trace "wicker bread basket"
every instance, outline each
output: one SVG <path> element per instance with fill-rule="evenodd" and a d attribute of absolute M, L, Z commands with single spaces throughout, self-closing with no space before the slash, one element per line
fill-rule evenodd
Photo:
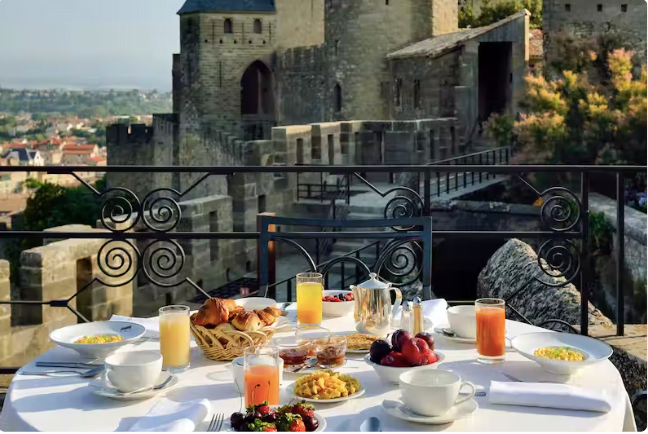
<path fill-rule="evenodd" d="M 252 346 L 266 345 L 275 333 L 276 328 L 271 326 L 263 328 L 257 331 L 241 331 L 232 329 L 226 330 L 215 328 L 208 328 L 196 325 L 192 321 L 190 324 L 192 333 L 196 342 L 200 347 L 208 359 L 216 361 L 230 361 L 243 355 L 245 348 Z"/>

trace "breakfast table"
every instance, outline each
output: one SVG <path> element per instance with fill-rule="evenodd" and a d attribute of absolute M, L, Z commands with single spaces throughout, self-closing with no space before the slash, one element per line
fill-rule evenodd
<path fill-rule="evenodd" d="M 383 382 L 372 368 L 366 364 L 362 355 L 348 354 L 348 361 L 339 371 L 357 378 L 367 391 L 363 396 L 340 403 L 316 403 L 315 411 L 326 418 L 326 431 L 359 431 L 362 422 L 373 416 L 379 419 L 384 431 L 636 431 L 631 405 L 618 371 L 608 359 L 565 380 L 542 370 L 538 365 L 508 348 L 504 364 L 487 365 L 476 362 L 477 352 L 474 344 L 456 343 L 442 336 L 435 336 L 437 349 L 446 356 L 439 369 L 452 370 L 488 395 L 474 398 L 480 407 L 469 417 L 444 425 L 417 424 L 392 417 L 381 408 L 383 400 L 398 400 L 401 396 L 398 385 Z M 192 341 L 190 370 L 178 374 L 178 385 L 148 400 L 134 401 L 113 400 L 93 394 L 88 386 L 90 380 L 77 377 L 48 377 L 17 374 L 11 383 L 0 418 L 0 431 L 62 431 L 89 432 L 128 431 L 163 396 L 168 400 L 180 402 L 204 398 L 210 401 L 212 413 L 224 413 L 226 421 L 233 412 L 241 411 L 242 400 L 233 380 L 230 362 L 214 362 L 205 358 L 200 348 Z M 526 382 L 553 381 L 604 389 L 613 396 L 612 410 L 606 413 L 491 404 L 488 397 L 490 380 L 509 381 L 504 373 Z M 21 369 L 33 371 L 36 361 L 79 361 L 79 355 L 70 349 L 55 347 Z M 356 332 L 353 315 L 340 318 L 324 318 L 322 326 L 334 332 Z M 507 319 L 506 329 L 509 339 L 524 333 L 546 330 Z M 281 403 L 287 403 L 293 396 L 290 391 L 299 374 L 283 373 Z M 119 351 L 159 349 L 159 341 L 152 339 L 141 343 L 124 347 Z M 210 413 L 194 430 L 205 432 L 212 417 Z M 288 312 L 289 319 L 295 321 L 295 311 Z M 280 331 L 275 336 L 288 334 Z"/>

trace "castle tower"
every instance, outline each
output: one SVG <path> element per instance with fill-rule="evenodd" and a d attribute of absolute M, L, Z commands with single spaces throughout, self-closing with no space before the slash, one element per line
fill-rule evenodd
<path fill-rule="evenodd" d="M 385 102 L 386 97 L 394 83 L 390 83 L 385 55 L 411 44 L 438 35 L 457 31 L 457 1 L 447 0 L 327 0 L 325 7 L 325 37 L 328 54 L 330 69 L 327 73 L 327 96 L 329 103 L 329 117 L 334 120 L 365 119 L 375 120 L 388 119 L 389 109 Z"/>
<path fill-rule="evenodd" d="M 269 138 L 271 127 L 275 125 L 274 79 L 271 69 L 271 55 L 276 44 L 276 12 L 273 0 L 187 0 L 178 13 L 180 17 L 181 51 L 178 68 L 181 76 L 179 83 L 182 89 L 178 94 L 181 123 L 190 125 L 200 121 L 209 121 L 217 128 L 247 139 Z"/>

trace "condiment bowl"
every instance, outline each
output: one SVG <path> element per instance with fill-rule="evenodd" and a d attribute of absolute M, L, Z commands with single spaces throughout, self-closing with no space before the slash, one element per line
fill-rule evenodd
<path fill-rule="evenodd" d="M 525 357 L 539 364 L 543 370 L 552 373 L 563 375 L 571 375 L 582 369 L 603 361 L 608 359 L 612 353 L 612 348 L 599 340 L 582 335 L 548 331 L 523 334 L 516 337 L 511 340 L 511 346 L 519 353 Z M 578 351 L 584 355 L 584 361 L 576 361 L 556 360 L 537 356 L 533 354 L 537 349 L 550 348 L 558 348 L 561 347 L 568 347 L 572 350 Z"/>
<path fill-rule="evenodd" d="M 94 359 L 107 357 L 118 349 L 126 345 L 135 341 L 144 335 L 146 328 L 142 325 L 131 322 L 117 321 L 104 321 L 78 324 L 65 327 L 56 330 L 50 333 L 50 339 L 59 346 L 70 348 L 78 352 L 82 357 Z M 122 337 L 122 341 L 96 344 L 76 344 L 75 341 L 85 336 L 96 336 L 99 335 L 118 335 Z"/>
<path fill-rule="evenodd" d="M 373 368 L 376 373 L 383 381 L 394 384 L 399 384 L 400 375 L 413 370 L 428 369 L 435 369 L 442 363 L 445 358 L 444 354 L 438 351 L 434 351 L 438 358 L 438 360 L 433 364 L 409 367 L 393 367 L 380 365 L 371 361 L 369 353 L 366 355 L 364 359 L 367 364 Z"/>

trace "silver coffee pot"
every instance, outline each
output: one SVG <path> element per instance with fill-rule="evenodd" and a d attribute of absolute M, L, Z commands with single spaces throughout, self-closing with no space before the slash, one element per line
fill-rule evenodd
<path fill-rule="evenodd" d="M 380 281 L 376 273 L 371 273 L 369 280 L 357 285 L 351 285 L 349 289 L 353 292 L 355 303 L 355 308 L 354 315 L 356 323 L 356 330 L 361 333 L 372 334 L 384 337 L 391 332 L 391 325 L 394 318 L 402 301 L 402 294 L 399 288 L 393 287 L 391 283 Z M 396 300 L 392 307 L 390 294 L 392 290 L 396 292 Z"/>

